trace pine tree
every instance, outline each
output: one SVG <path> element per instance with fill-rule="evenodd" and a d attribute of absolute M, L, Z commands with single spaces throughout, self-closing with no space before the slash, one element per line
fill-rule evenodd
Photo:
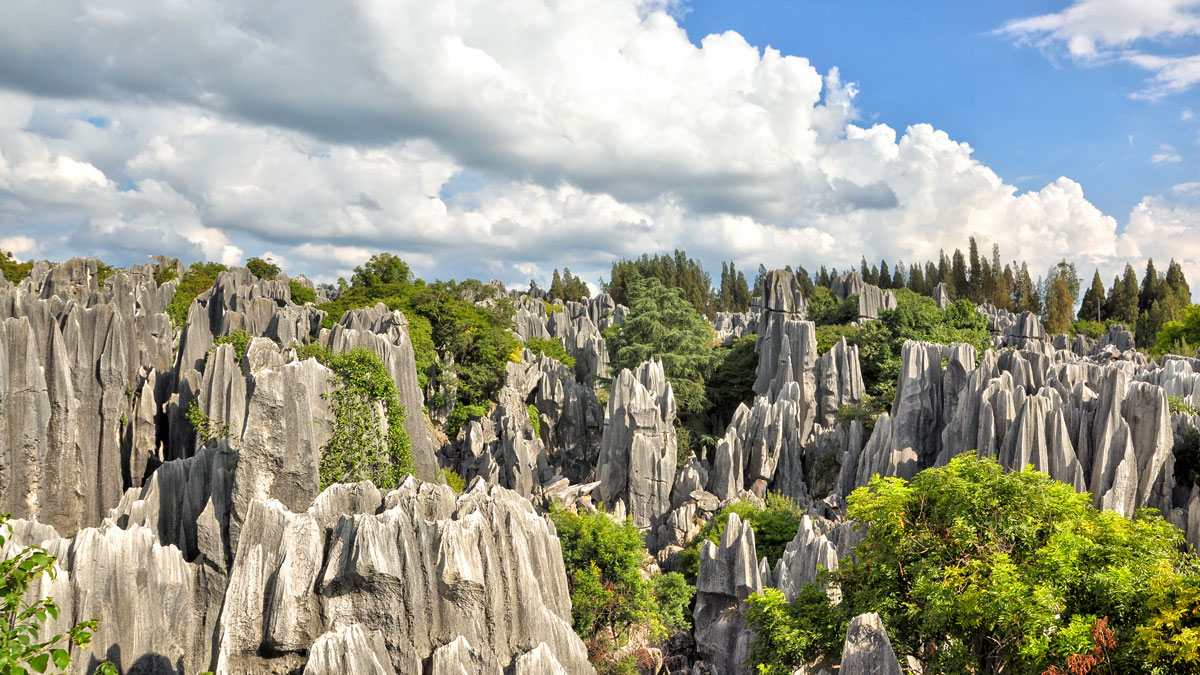
<path fill-rule="evenodd" d="M 805 298 L 811 297 L 815 289 L 814 282 L 805 267 L 801 265 L 798 268 L 795 275 L 802 293 Z"/>
<path fill-rule="evenodd" d="M 871 275 L 869 266 L 864 254 L 861 259 L 860 268 L 860 276 L 868 283 L 872 283 L 870 280 Z"/>
<path fill-rule="evenodd" d="M 1078 319 L 1095 321 L 1099 322 L 1105 319 L 1102 311 L 1105 297 L 1105 290 L 1098 269 L 1094 273 L 1093 279 L 1089 288 L 1084 294 L 1078 315 Z"/>
<path fill-rule="evenodd" d="M 1174 297 L 1174 302 L 1181 308 L 1191 304 L 1191 297 L 1190 288 L 1181 266 L 1173 259 L 1171 259 L 1165 279 L 1166 286 Z"/>
<path fill-rule="evenodd" d="M 1027 311 L 1041 313 L 1041 304 L 1026 263 L 1022 262 L 1019 272 L 1016 276 L 1016 281 L 1013 302 L 1013 310 L 1019 313 Z"/>
<path fill-rule="evenodd" d="M 564 300 L 565 292 L 562 278 L 558 269 L 556 267 L 553 272 L 551 284 L 549 290 L 549 298 L 552 300 Z"/>
<path fill-rule="evenodd" d="M 1010 309 L 1009 297 L 1010 296 L 1006 273 L 1006 268 L 1002 267 L 1000 257 L 1000 252 L 998 244 L 993 244 L 991 266 L 991 292 L 988 301 L 999 309 Z"/>
<path fill-rule="evenodd" d="M 953 259 L 951 271 L 952 284 L 955 290 L 956 298 L 971 298 L 965 258 L 960 250 L 956 249 L 953 255 Z"/>
<path fill-rule="evenodd" d="M 1159 277 L 1157 273 L 1152 259 L 1149 259 L 1147 265 L 1145 274 L 1142 281 L 1138 297 L 1138 308 L 1139 314 L 1150 310 L 1155 302 L 1162 298 L 1163 282 Z"/>
<path fill-rule="evenodd" d="M 882 259 L 878 269 L 878 281 L 877 285 L 881 288 L 889 288 L 891 285 L 891 272 L 886 259 Z"/>
<path fill-rule="evenodd" d="M 816 279 L 816 285 L 827 288 L 831 286 L 831 281 L 830 274 L 825 265 L 822 265 L 819 270 Z"/>
<path fill-rule="evenodd" d="M 967 296 L 972 302 L 980 303 L 984 297 L 984 280 L 986 276 L 984 272 L 975 238 L 973 236 L 969 238 L 969 272 L 967 290 Z"/>
<path fill-rule="evenodd" d="M 1124 324 L 1131 329 L 1135 327 L 1138 317 L 1138 297 L 1139 293 L 1136 273 L 1131 264 L 1126 264 L 1123 277 L 1119 279 L 1114 278 L 1114 285 L 1110 288 L 1104 311 L 1106 319 Z"/>
<path fill-rule="evenodd" d="M 906 287 L 906 279 L 904 278 L 903 265 L 899 262 L 893 269 L 893 276 L 890 287 L 894 289 L 900 289 Z"/>
<path fill-rule="evenodd" d="M 924 295 L 927 294 L 926 288 L 925 277 L 920 264 L 913 264 L 910 269 L 909 276 L 907 284 L 907 288 L 915 293 Z"/>

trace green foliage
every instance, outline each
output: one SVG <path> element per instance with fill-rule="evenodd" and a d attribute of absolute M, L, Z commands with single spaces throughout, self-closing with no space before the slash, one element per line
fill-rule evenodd
<path fill-rule="evenodd" d="M 1160 355 L 1171 353 L 1192 357 L 1196 357 L 1196 349 L 1200 344 L 1200 305 L 1190 305 L 1180 311 L 1179 319 L 1165 322 L 1157 335 L 1153 353 Z"/>
<path fill-rule="evenodd" d="M 315 303 L 317 298 L 315 290 L 304 285 L 297 281 L 289 280 L 289 287 L 292 300 L 294 303 L 302 305 L 309 303 Z"/>
<path fill-rule="evenodd" d="M 864 394 L 863 400 L 857 403 L 852 403 L 844 405 L 838 410 L 835 416 L 837 422 L 848 426 L 855 420 L 862 422 L 864 427 L 868 432 L 874 429 L 875 423 L 878 415 L 886 410 L 886 406 L 876 397 L 869 394 Z"/>
<path fill-rule="evenodd" d="M 634 300 L 633 288 L 641 279 L 655 279 L 666 288 L 675 289 L 700 314 L 710 317 L 714 315 L 718 300 L 711 287 L 711 279 L 698 261 L 687 257 L 685 251 L 675 250 L 673 255 L 657 255 L 650 257 L 647 253 L 634 260 L 623 259 L 613 263 L 609 282 L 603 285 L 604 290 L 610 294 L 617 303 L 632 307 Z"/>
<path fill-rule="evenodd" d="M 754 396 L 752 387 L 756 376 L 758 361 L 756 350 L 757 335 L 748 335 L 735 341 L 731 348 L 722 348 L 715 351 L 714 365 L 705 384 L 707 397 L 712 406 L 712 411 L 721 421 L 729 421 L 740 403 L 753 401 Z"/>
<path fill-rule="evenodd" d="M 168 306 L 166 311 L 175 329 L 182 329 L 187 323 L 190 306 L 195 298 L 212 287 L 218 275 L 227 269 L 224 265 L 217 263 L 197 263 L 192 264 L 185 273 L 176 289 L 173 300 Z"/>
<path fill-rule="evenodd" d="M 636 639 L 660 640 L 671 632 L 686 630 L 690 624 L 687 609 L 694 591 L 678 573 L 648 575 L 643 572 L 651 561 L 640 532 L 631 519 L 619 523 L 603 512 L 578 514 L 555 508 L 549 513 L 558 533 L 571 590 L 573 627 L 588 647 L 592 662 L 600 673 L 626 672 L 630 664 L 628 655 L 622 656 L 616 652 Z"/>
<path fill-rule="evenodd" d="M 465 479 L 455 471 L 449 468 L 443 468 L 442 473 L 445 483 L 453 489 L 456 494 L 462 494 L 466 487 Z"/>
<path fill-rule="evenodd" d="M 1052 334 L 1065 333 L 1074 315 L 1074 304 L 1079 295 L 1080 282 L 1074 265 L 1063 260 L 1052 267 L 1047 274 L 1045 281 L 1044 304 L 1045 310 L 1043 314 L 1046 330 Z"/>
<path fill-rule="evenodd" d="M 680 571 L 688 581 L 694 584 L 698 572 L 700 547 L 707 540 L 719 545 L 730 513 L 737 513 L 742 520 L 750 523 L 754 529 L 757 553 L 761 557 L 766 557 L 772 566 L 779 559 L 787 545 L 795 536 L 805 512 L 789 498 L 777 493 L 768 493 L 763 507 L 749 501 L 734 501 L 722 508 L 685 547 L 680 554 Z"/>
<path fill-rule="evenodd" d="M 835 346 L 844 336 L 850 344 L 855 344 L 854 339 L 859 330 L 859 326 L 848 324 L 841 324 L 839 325 L 824 325 L 816 327 L 816 335 L 818 351 L 818 355 L 823 355 Z"/>
<path fill-rule="evenodd" d="M 552 282 L 548 294 L 550 299 L 562 302 L 578 302 L 590 296 L 590 290 L 582 278 L 572 274 L 568 268 L 564 268 L 562 275 L 557 268 L 553 271 Z"/>
<path fill-rule="evenodd" d="M 33 262 L 29 261 L 22 263 L 13 258 L 11 253 L 4 251 L 0 251 L 0 271 L 6 280 L 14 284 L 18 283 L 27 277 L 33 266 Z"/>
<path fill-rule="evenodd" d="M 1200 415 L 1200 411 L 1196 407 L 1189 404 L 1184 400 L 1182 396 L 1168 396 L 1168 400 L 1169 410 L 1171 414 L 1176 414 L 1181 413 L 1193 416 Z"/>
<path fill-rule="evenodd" d="M 323 489 L 334 483 L 372 480 L 381 490 L 396 488 L 413 469 L 411 443 L 404 426 L 405 410 L 400 401 L 400 392 L 380 358 L 367 348 L 360 347 L 336 354 L 314 344 L 297 349 L 301 356 L 315 358 L 339 376 L 341 386 L 331 394 L 331 409 L 334 415 L 333 433 L 322 450 L 319 472 Z M 376 412 L 377 403 L 383 403 L 383 420 Z"/>
<path fill-rule="evenodd" d="M 830 605 L 824 591 L 817 584 L 810 584 L 801 589 L 797 597 L 789 603 L 781 590 L 768 588 L 747 598 L 746 622 L 757 634 L 751 646 L 749 663 L 754 664 L 759 675 L 791 675 L 799 664 L 810 662 L 823 655 L 834 660 L 838 658 L 850 617 L 841 605 Z"/>
<path fill-rule="evenodd" d="M 1107 333 L 1108 329 L 1108 325 L 1102 322 L 1091 320 L 1080 319 L 1075 321 L 1070 324 L 1066 332 L 1072 335 L 1081 334 L 1093 339 L 1098 339 Z"/>
<path fill-rule="evenodd" d="M 1148 621 L 1137 629 L 1136 638 L 1139 645 L 1144 646 L 1148 663 L 1157 664 L 1159 673 L 1195 673 L 1200 671 L 1200 575 L 1193 569 L 1189 573 L 1170 580 L 1174 583 L 1162 583 L 1151 588 L 1147 606 L 1153 613 Z"/>
<path fill-rule="evenodd" d="M 699 439 L 706 430 L 706 412 L 711 403 L 706 398 L 705 381 L 712 369 L 716 356 L 714 350 L 715 334 L 712 327 L 684 297 L 679 289 L 669 288 L 654 278 L 631 278 L 629 289 L 631 312 L 608 344 L 612 373 L 617 374 L 624 369 L 634 370 L 642 363 L 653 358 L 661 358 L 666 375 L 672 386 L 677 408 L 679 426 L 689 430 L 684 439 Z M 692 448 L 690 444 L 679 448 L 680 453 L 685 453 Z"/>
<path fill-rule="evenodd" d="M 236 329 L 227 334 L 215 337 L 213 345 L 209 351 L 213 352 L 220 346 L 226 344 L 230 344 L 234 345 L 236 353 L 236 360 L 240 363 L 244 358 L 249 342 L 255 337 L 243 329 Z"/>
<path fill-rule="evenodd" d="M 844 324 L 848 324 L 859 318 L 859 300 L 857 295 L 850 295 L 842 301 L 832 295 L 828 288 L 822 287 L 815 287 L 812 296 L 808 298 L 808 317 L 817 327 Z"/>
<path fill-rule="evenodd" d="M 118 268 L 115 268 L 101 261 L 97 260 L 97 271 L 96 280 L 99 288 L 103 288 L 106 281 L 119 271 L 122 271 Z"/>
<path fill-rule="evenodd" d="M 230 427 L 229 423 L 219 424 L 212 421 L 204 411 L 200 409 L 198 402 L 193 400 L 185 414 L 185 418 L 196 434 L 203 446 L 213 446 L 221 441 L 230 439 Z"/>
<path fill-rule="evenodd" d="M 491 401 L 479 404 L 466 404 L 460 403 L 452 410 L 449 416 L 447 426 L 447 434 L 452 437 L 456 436 L 463 425 L 473 418 L 480 418 L 487 415 L 492 403 Z"/>
<path fill-rule="evenodd" d="M 66 632 L 42 639 L 44 624 L 59 617 L 59 608 L 52 597 L 27 600 L 31 584 L 39 580 L 50 580 L 56 577 L 55 559 L 43 547 L 35 546 L 10 553 L 8 558 L 0 561 L 0 673 L 7 675 L 23 675 L 28 672 L 46 673 L 52 666 L 55 672 L 64 671 L 70 666 L 72 658 L 69 650 L 73 647 L 87 649 L 98 626 L 98 620 L 83 621 L 69 628 Z M 11 535 L 10 514 L 0 514 L 0 549 Z M 116 673 L 106 661 L 95 669 L 100 673 Z"/>
<path fill-rule="evenodd" d="M 383 302 L 389 309 L 401 309 L 407 317 L 417 363 L 418 378 L 422 388 L 437 384 L 437 390 L 456 391 L 458 404 L 479 405 L 493 398 L 504 382 L 506 361 L 521 348 L 509 331 L 513 310 L 511 301 L 493 288 L 475 280 L 428 283 L 413 279 L 407 265 L 397 257 L 382 252 L 355 270 L 351 284 L 337 300 L 317 306 L 328 313 L 321 326 L 332 328 L 347 311 Z M 428 381 L 431 374 L 436 378 L 434 384 Z"/>
<path fill-rule="evenodd" d="M 537 408 L 532 404 L 527 404 L 527 414 L 531 426 L 535 434 L 539 438 L 541 438 L 541 425 L 540 414 Z"/>
<path fill-rule="evenodd" d="M 562 343 L 558 340 L 553 338 L 542 338 L 534 336 L 527 339 L 524 343 L 524 347 L 530 350 L 536 354 L 545 355 L 558 361 L 569 368 L 573 369 L 575 365 L 575 359 L 569 355 Z"/>
<path fill-rule="evenodd" d="M 254 276 L 260 279 L 267 280 L 274 280 L 281 272 L 281 268 L 272 262 L 258 257 L 253 257 L 246 260 L 246 266 Z"/>
<path fill-rule="evenodd" d="M 170 266 L 164 266 L 156 272 L 154 279 L 157 285 L 160 286 L 175 280 L 177 277 L 177 272 L 175 268 Z"/>
<path fill-rule="evenodd" d="M 1180 551 L 1182 533 L 1151 510 L 1140 511 L 1132 520 L 1091 507 L 1091 497 L 1035 471 L 1006 472 L 997 462 L 968 453 L 952 460 L 948 465 L 920 472 L 912 481 L 876 477 L 849 497 L 847 515 L 867 532 L 854 555 L 821 580 L 841 586 L 842 607 L 808 607 L 806 617 L 825 611 L 844 612 L 846 618 L 867 611 L 879 611 L 898 657 L 911 656 L 923 662 L 925 672 L 1041 673 L 1071 655 L 1085 654 L 1093 649 L 1093 627 L 1104 617 L 1115 635 L 1116 647 L 1106 653 L 1114 672 L 1143 672 L 1149 655 L 1138 629 L 1151 623 L 1158 607 L 1152 599 L 1166 587 L 1177 587 L 1194 566 Z M 763 634 L 760 653 L 769 655 L 778 635 Z M 793 631 L 796 622 L 777 619 L 776 624 Z"/>
<path fill-rule="evenodd" d="M 735 267 L 731 260 L 729 263 L 722 262 L 722 271 L 719 291 L 717 297 L 717 307 L 720 311 L 735 312 L 746 312 L 749 308 L 752 294 L 744 274 Z"/>

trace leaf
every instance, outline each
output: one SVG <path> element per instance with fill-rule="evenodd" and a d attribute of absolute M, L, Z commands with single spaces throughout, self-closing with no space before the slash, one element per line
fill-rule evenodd
<path fill-rule="evenodd" d="M 49 662 L 50 655 L 43 653 L 27 661 L 30 667 L 37 673 L 43 673 L 45 672 Z"/>
<path fill-rule="evenodd" d="M 69 666 L 71 659 L 69 652 L 64 649 L 56 649 L 52 651 L 52 658 L 55 665 L 58 669 L 65 669 Z"/>

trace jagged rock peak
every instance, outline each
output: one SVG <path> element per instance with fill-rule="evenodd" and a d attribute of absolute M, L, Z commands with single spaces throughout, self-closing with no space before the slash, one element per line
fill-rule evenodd
<path fill-rule="evenodd" d="M 891 645 L 890 640 L 878 614 L 872 612 L 854 617 L 848 627 L 843 649 L 840 675 L 902 675 L 902 671 Z"/>

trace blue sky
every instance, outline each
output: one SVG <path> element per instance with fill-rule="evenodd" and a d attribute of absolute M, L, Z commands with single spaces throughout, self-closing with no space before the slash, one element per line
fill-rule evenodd
<path fill-rule="evenodd" d="M 713 270 L 731 259 L 741 268 L 856 264 L 860 258 L 921 261 L 977 240 L 999 245 L 1005 260 L 1028 260 L 1035 277 L 1062 258 L 1110 277 L 1126 265 L 1177 258 L 1191 277 L 1200 279 L 1200 0 L 1076 0 L 1056 3 L 734 2 L 655 0 L 418 0 L 264 3 L 218 0 L 166 3 L 155 0 L 9 0 L 0 27 L 0 247 L 26 259 L 91 255 L 122 266 L 156 254 L 239 263 L 251 256 L 269 256 L 290 272 L 332 281 L 380 250 L 399 254 L 423 277 L 500 279 L 519 286 L 566 266 L 592 283 L 606 276 L 613 259 L 683 249 Z"/>
<path fill-rule="evenodd" d="M 876 0 L 848 2 L 817 2 L 806 0 L 692 1 L 682 19 L 690 39 L 697 44 L 706 35 L 733 29 L 753 44 L 808 58 L 819 71 L 839 67 L 843 79 L 860 85 L 856 102 L 864 123 L 881 122 L 899 130 L 924 121 L 973 146 L 976 158 L 1021 189 L 1036 189 L 1062 175 L 1082 183 L 1087 199 L 1121 221 L 1144 195 L 1168 192 L 1175 184 L 1200 180 L 1196 150 L 1200 135 L 1200 95 L 1194 90 L 1157 101 L 1132 100 L 1129 95 L 1143 88 L 1146 72 L 1125 64 L 1085 67 L 1051 51 L 1017 43 L 995 31 L 1011 20 L 1060 11 L 1071 3 L 1016 0 L 1005 2 L 883 2 Z M 1159 164 L 1150 161 L 1164 143 L 1173 147 L 1183 161 Z M 1195 39 L 1172 44 L 1176 51 L 1198 51 Z M 1195 108 L 1196 119 L 1181 120 L 1184 108 Z"/>

